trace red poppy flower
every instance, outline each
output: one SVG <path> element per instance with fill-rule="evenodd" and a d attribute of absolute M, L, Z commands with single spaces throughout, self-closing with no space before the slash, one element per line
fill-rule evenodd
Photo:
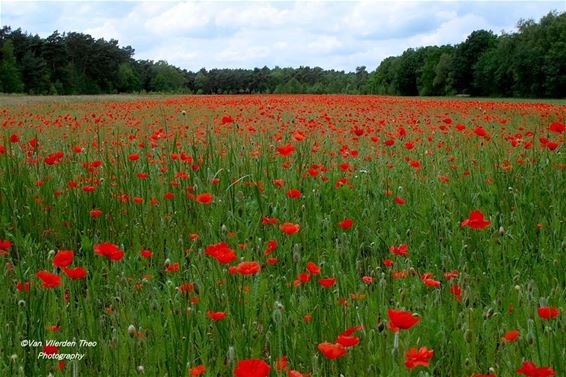
<path fill-rule="evenodd" d="M 549 126 L 548 130 L 552 132 L 559 133 L 564 133 L 564 132 L 566 129 L 566 125 L 559 122 L 554 122 Z"/>
<path fill-rule="evenodd" d="M 281 187 L 285 186 L 285 181 L 282 179 L 274 179 L 273 181 L 274 185 L 278 187 L 279 188 L 283 188 Z"/>
<path fill-rule="evenodd" d="M 82 267 L 69 268 L 65 267 L 64 266 L 63 270 L 67 276 L 71 279 L 81 279 L 86 277 L 87 275 L 87 270 Z"/>
<path fill-rule="evenodd" d="M 460 302 L 462 301 L 461 296 L 462 291 L 460 286 L 458 285 L 460 284 L 455 284 L 450 287 L 450 293 L 455 296 L 458 302 Z"/>
<path fill-rule="evenodd" d="M 437 280 L 430 278 L 425 278 L 421 280 L 423 281 L 423 283 L 428 286 L 437 288 L 441 286 L 441 282 Z"/>
<path fill-rule="evenodd" d="M 411 313 L 406 311 L 389 309 L 387 313 L 390 320 L 390 326 L 389 326 L 392 331 L 396 332 L 400 329 L 408 329 L 414 326 L 420 321 L 420 317 L 415 316 Z"/>
<path fill-rule="evenodd" d="M 237 368 L 232 373 L 237 377 L 267 377 L 269 374 L 271 369 L 270 365 L 259 359 L 249 359 L 247 360 L 242 360 L 238 361 Z"/>
<path fill-rule="evenodd" d="M 474 229 L 482 229 L 490 225 L 492 223 L 491 222 L 484 219 L 484 216 L 482 212 L 478 210 L 475 210 L 470 212 L 469 218 L 462 221 L 460 225 L 462 227 L 467 226 Z"/>
<path fill-rule="evenodd" d="M 458 277 L 459 276 L 459 272 L 457 271 L 449 271 L 451 272 L 446 272 L 444 273 L 444 277 L 445 277 L 447 281 L 449 281 L 453 279 Z"/>
<path fill-rule="evenodd" d="M 312 274 L 315 275 L 319 275 L 321 270 L 320 271 L 320 267 L 316 264 L 312 262 L 308 262 L 306 266 L 307 270 Z"/>
<path fill-rule="evenodd" d="M 228 124 L 234 122 L 234 120 L 231 116 L 227 115 L 224 115 L 221 119 L 221 125 Z"/>
<path fill-rule="evenodd" d="M 97 217 L 101 215 L 102 215 L 103 212 L 102 211 L 97 209 L 94 209 L 89 212 L 92 217 Z"/>
<path fill-rule="evenodd" d="M 487 136 L 488 135 L 487 131 L 480 126 L 475 129 L 474 128 L 474 133 L 477 135 L 481 137 Z"/>
<path fill-rule="evenodd" d="M 323 355 L 329 359 L 334 359 L 339 358 L 347 354 L 348 351 L 341 345 L 339 344 L 334 344 L 326 342 L 325 342 L 318 345 L 318 349 L 323 353 Z"/>
<path fill-rule="evenodd" d="M 275 360 L 275 367 L 277 371 L 287 370 L 287 357 L 285 354 L 278 359 Z"/>
<path fill-rule="evenodd" d="M 326 287 L 330 287 L 336 284 L 336 278 L 321 278 L 323 279 L 319 279 L 318 282 L 321 286 Z"/>
<path fill-rule="evenodd" d="M 391 246 L 389 250 L 389 252 L 396 254 L 396 255 L 405 256 L 408 254 L 408 245 L 406 244 L 402 244 L 397 247 L 398 246 Z"/>
<path fill-rule="evenodd" d="M 551 151 L 555 151 L 560 145 L 561 144 L 553 141 L 549 141 L 546 143 L 546 147 Z"/>
<path fill-rule="evenodd" d="M 43 285 L 42 286 L 46 288 L 54 288 L 63 284 L 61 282 L 61 277 L 58 275 L 50 273 L 46 271 L 41 271 L 36 274 L 37 277 L 43 281 Z"/>
<path fill-rule="evenodd" d="M 118 261 L 122 259 L 124 255 L 124 251 L 118 249 L 118 246 L 110 243 L 100 243 L 93 246 L 94 251 L 98 254 L 107 258 L 114 261 Z"/>
<path fill-rule="evenodd" d="M 236 254 L 234 250 L 229 248 L 228 244 L 222 242 L 217 244 L 209 245 L 204 253 L 213 257 L 219 262 L 223 264 L 229 263 L 233 261 L 237 258 Z"/>
<path fill-rule="evenodd" d="M 191 368 L 189 371 L 190 376 L 197 377 L 202 375 L 206 372 L 206 368 L 205 365 L 201 364 Z"/>
<path fill-rule="evenodd" d="M 397 204 L 401 204 L 399 205 L 405 204 L 405 200 L 403 200 L 403 199 L 399 197 L 395 197 L 394 200 Z"/>
<path fill-rule="evenodd" d="M 213 198 L 212 194 L 208 193 L 202 193 L 204 194 L 200 194 L 196 197 L 196 201 L 199 203 L 205 204 L 209 204 L 212 202 Z"/>
<path fill-rule="evenodd" d="M 557 317 L 560 313 L 559 309 L 555 308 L 557 307 L 549 306 L 551 307 L 539 307 L 537 310 L 539 317 L 543 319 L 548 320 Z"/>
<path fill-rule="evenodd" d="M 407 368 L 411 369 L 417 366 L 425 366 L 425 367 L 429 366 L 429 360 L 434 356 L 434 351 L 426 348 L 428 347 L 421 347 L 418 351 L 415 347 L 406 352 L 406 356 L 405 365 Z"/>
<path fill-rule="evenodd" d="M 57 354 L 58 352 L 58 347 L 56 346 L 51 345 L 47 345 L 42 347 L 44 348 L 42 349 L 45 354 L 49 355 L 53 354 Z"/>
<path fill-rule="evenodd" d="M 300 229 L 300 225 L 298 224 L 288 223 L 284 223 L 280 226 L 280 230 L 289 235 L 291 235 L 298 232 Z"/>
<path fill-rule="evenodd" d="M 131 161 L 135 161 L 139 159 L 139 154 L 137 153 L 133 153 L 135 154 L 130 154 L 128 157 L 129 160 Z"/>
<path fill-rule="evenodd" d="M 226 317 L 227 313 L 225 312 L 218 312 L 208 311 L 207 314 L 209 318 L 215 321 L 221 320 L 222 319 Z"/>
<path fill-rule="evenodd" d="M 289 191 L 288 189 L 287 196 L 290 198 L 298 198 L 302 196 L 302 194 L 299 190 L 295 189 L 290 189 Z"/>
<path fill-rule="evenodd" d="M 178 262 L 171 264 L 167 266 L 166 265 L 165 271 L 170 272 L 175 272 L 180 270 L 180 267 Z"/>
<path fill-rule="evenodd" d="M 510 330 L 503 335 L 501 339 L 505 342 L 509 343 L 515 341 L 519 336 L 519 331 L 517 330 Z"/>
<path fill-rule="evenodd" d="M 522 368 L 517 369 L 517 373 L 525 375 L 529 377 L 548 377 L 555 376 L 555 373 L 553 369 L 549 367 L 536 367 L 535 363 L 528 361 L 522 362 Z"/>
<path fill-rule="evenodd" d="M 65 267 L 71 264 L 74 256 L 74 252 L 69 250 L 70 251 L 64 250 L 59 250 L 55 255 L 52 262 L 55 267 Z"/>
<path fill-rule="evenodd" d="M 259 272 L 260 268 L 260 264 L 254 261 L 250 261 L 252 262 L 242 262 L 235 266 L 234 272 L 244 275 L 250 275 Z"/>
<path fill-rule="evenodd" d="M 353 220 L 349 219 L 344 219 L 344 220 L 338 223 L 338 226 L 345 230 L 351 228 L 353 224 Z"/>
<path fill-rule="evenodd" d="M 141 256 L 145 258 L 149 258 L 153 256 L 153 252 L 149 250 L 141 250 L 140 252 Z"/>
<path fill-rule="evenodd" d="M 336 340 L 336 343 L 341 345 L 344 347 L 352 347 L 359 344 L 360 340 L 359 338 L 355 336 L 339 335 Z"/>
<path fill-rule="evenodd" d="M 275 218 L 269 218 L 265 216 L 262 216 L 262 224 L 276 224 L 278 221 L 278 219 L 274 217 Z"/>
<path fill-rule="evenodd" d="M 8 250 L 10 250 L 12 246 L 12 245 L 11 241 L 7 240 L 0 240 L 0 254 L 8 254 Z"/>
<path fill-rule="evenodd" d="M 278 152 L 281 156 L 288 156 L 292 154 L 296 149 L 295 148 L 292 144 L 288 144 L 281 146 L 277 146 L 276 148 Z"/>
<path fill-rule="evenodd" d="M 26 291 L 24 292 L 28 292 L 33 284 L 33 282 L 24 282 L 18 281 L 16 285 L 16 288 L 21 292 Z"/>
<path fill-rule="evenodd" d="M 308 273 L 300 273 L 298 278 L 301 283 L 305 283 L 311 280 L 311 275 Z"/>

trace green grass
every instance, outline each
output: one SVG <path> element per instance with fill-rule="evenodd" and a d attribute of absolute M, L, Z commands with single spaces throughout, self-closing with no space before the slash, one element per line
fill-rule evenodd
<path fill-rule="evenodd" d="M 13 243 L 0 278 L 0 316 L 4 330 L 0 332 L 0 375 L 21 376 L 135 376 L 140 365 L 149 376 L 186 376 L 189 368 L 204 363 L 210 376 L 230 376 L 238 360 L 260 358 L 271 364 L 286 354 L 289 368 L 319 376 L 467 376 L 487 373 L 491 367 L 497 376 L 514 376 L 523 359 L 554 368 L 556 376 L 566 375 L 564 314 L 547 321 L 536 315 L 539 305 L 565 309 L 565 189 L 563 144 L 553 152 L 539 144 L 539 136 L 563 143 L 564 134 L 548 133 L 548 124 L 565 118 L 566 106 L 495 102 L 483 110 L 473 101 L 445 101 L 379 97 L 331 96 L 220 96 L 147 98 L 130 101 L 31 104 L 4 107 L 2 137 L 6 150 L 0 157 L 0 237 Z M 37 360 L 41 348 L 21 348 L 21 339 L 96 340 L 96 348 L 59 349 L 59 353 L 86 353 L 84 360 L 67 362 L 61 371 L 55 361 Z M 228 267 L 203 253 L 207 246 L 226 241 L 241 260 L 260 262 L 262 271 L 253 275 L 228 274 Z M 356 333 L 361 343 L 340 359 L 328 360 L 317 349 L 318 343 L 331 342 L 348 327 L 364 325 L 365 329 Z M 394 334 L 387 327 L 387 308 L 418 312 L 420 324 L 400 332 L 398 348 L 394 350 Z M 52 266 L 53 250 L 75 250 L 73 265 L 87 268 L 88 279 L 72 280 Z M 405 351 L 423 345 L 435 351 L 429 367 L 405 368 Z M 111 261 L 93 252 L 93 244 L 112 242 L 126 252 L 122 261 Z M 492 224 L 483 230 L 459 226 L 474 210 L 481 210 Z M 63 286 L 44 289 L 35 274 L 42 269 L 62 275 Z M 321 267 L 321 274 L 295 288 L 294 281 L 310 260 Z M 288 236 L 278 228 L 284 222 L 301 224 L 300 232 Z M 443 284 L 438 288 L 429 287 L 418 277 L 427 271 Z M 405 243 L 410 247 L 407 258 L 389 253 L 389 247 Z M 59 150 L 66 154 L 57 165 L 46 165 L 43 158 Z M 288 158 L 278 155 L 275 147 L 291 143 L 297 148 Z M 207 192 L 214 196 L 211 205 L 201 204 L 189 196 Z M 514 343 L 503 343 L 500 336 L 515 328 L 521 333 Z M 320 277 L 336 277 L 337 284 L 326 289 L 316 282 Z M 22 146 L 35 136 L 39 140 L 37 149 L 28 155 Z M 208 311 L 226 311 L 226 318 L 214 322 L 206 315 Z M 492 135 L 490 140 L 476 136 L 472 130 L 480 125 Z M 27 293 L 16 290 L 17 281 L 35 283 Z M 461 304 L 449 291 L 456 282 L 462 289 Z M 522 142 L 515 148 L 504 138 L 521 133 Z M 266 257 L 267 240 L 277 240 L 278 249 Z M 343 230 L 336 224 L 346 218 L 354 220 L 352 228 Z M 278 225 L 262 225 L 262 216 L 279 218 Z M 288 188 L 301 190 L 301 198 L 287 198 Z M 168 262 L 181 264 L 178 272 L 164 271 Z M 195 284 L 191 293 L 177 290 L 184 282 Z M 460 271 L 456 280 L 447 281 L 444 272 Z M 186 153 L 191 161 L 171 158 L 171 153 Z M 138 251 L 152 249 L 154 256 L 145 260 Z M 392 271 L 406 271 L 407 277 L 395 280 Z M 88 212 L 96 207 L 104 214 L 94 219 Z M 21 142 L 9 143 L 10 134 L 18 134 Z M 303 141 L 292 140 L 298 131 L 305 133 Z M 70 148 L 76 144 L 85 149 L 76 155 Z M 101 167 L 87 170 L 92 161 L 101 161 Z M 97 187 L 95 192 L 83 192 L 85 184 Z M 221 124 L 224 115 L 230 115 L 235 121 Z M 352 133 L 354 125 L 364 130 L 361 136 Z M 140 153 L 137 162 L 127 159 L 131 153 Z M 273 180 L 283 179 L 286 185 L 279 189 Z M 374 283 L 363 283 L 362 276 L 374 277 Z M 456 123 L 466 124 L 467 130 L 456 131 Z M 397 141 L 390 148 L 383 144 L 388 138 Z M 47 331 L 53 324 L 62 326 L 58 332 Z M 267 264 L 267 257 L 279 258 L 277 264 Z M 391 268 L 383 264 L 387 257 L 395 262 Z M 396 195 L 407 202 L 401 206 L 394 201 Z M 415 145 L 411 150 L 402 147 L 409 140 Z M 403 126 L 407 136 L 394 136 Z M 337 188 L 337 181 L 346 178 L 348 183 Z M 316 163 L 317 177 L 308 173 Z M 79 183 L 77 188 L 68 187 L 69 180 Z M 523 148 L 526 141 L 533 141 L 533 148 Z M 408 165 L 418 159 L 420 168 Z M 345 172 L 339 164 L 351 164 Z M 129 201 L 118 200 L 126 193 Z"/>

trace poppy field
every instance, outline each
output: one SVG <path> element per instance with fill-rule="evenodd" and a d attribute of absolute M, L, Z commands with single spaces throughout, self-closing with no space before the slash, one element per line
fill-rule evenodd
<path fill-rule="evenodd" d="M 286 376 L 518 376 L 541 377 L 566 375 L 566 191 L 564 142 L 566 111 L 564 104 L 360 96 L 224 96 L 139 97 L 126 100 L 16 103 L 1 105 L 0 164 L 0 376 L 228 376 L 247 377 Z"/>

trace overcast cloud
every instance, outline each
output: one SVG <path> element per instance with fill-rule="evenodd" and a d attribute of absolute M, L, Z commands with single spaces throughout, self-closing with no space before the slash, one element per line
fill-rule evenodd
<path fill-rule="evenodd" d="M 460 43 L 474 30 L 487 29 L 499 34 L 503 31 L 514 32 L 518 19 L 538 19 L 552 10 L 566 11 L 566 0 L 556 1 L 501 1 L 497 2 L 415 1 L 270 1 L 237 2 L 233 1 L 155 1 L 151 2 L 59 1 L 0 1 L 0 23 L 45 37 L 55 30 L 85 32 L 97 38 L 116 39 L 124 46 L 131 45 L 136 51 L 137 59 L 165 60 L 172 64 L 195 71 L 201 68 L 242 68 L 308 65 L 350 71 L 363 64 L 373 71 L 383 58 L 398 54 L 410 47 Z"/>

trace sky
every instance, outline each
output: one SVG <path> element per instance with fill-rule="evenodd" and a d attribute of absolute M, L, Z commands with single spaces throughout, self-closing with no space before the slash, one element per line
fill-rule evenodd
<path fill-rule="evenodd" d="M 233 68 L 318 66 L 327 69 L 353 71 L 359 66 L 365 66 L 372 72 L 385 57 L 401 54 L 406 48 L 461 43 L 473 30 L 486 29 L 497 34 L 515 32 L 518 19 L 533 19 L 537 21 L 551 10 L 566 11 L 566 0 L 552 1 L 311 1 L 102 1 L 0 1 L 0 25 L 6 25 L 46 37 L 56 30 L 62 33 L 72 31 L 87 33 L 96 38 L 117 39 L 121 46 L 133 46 L 136 59 L 165 60 L 171 64 L 194 71 L 204 68 Z"/>

